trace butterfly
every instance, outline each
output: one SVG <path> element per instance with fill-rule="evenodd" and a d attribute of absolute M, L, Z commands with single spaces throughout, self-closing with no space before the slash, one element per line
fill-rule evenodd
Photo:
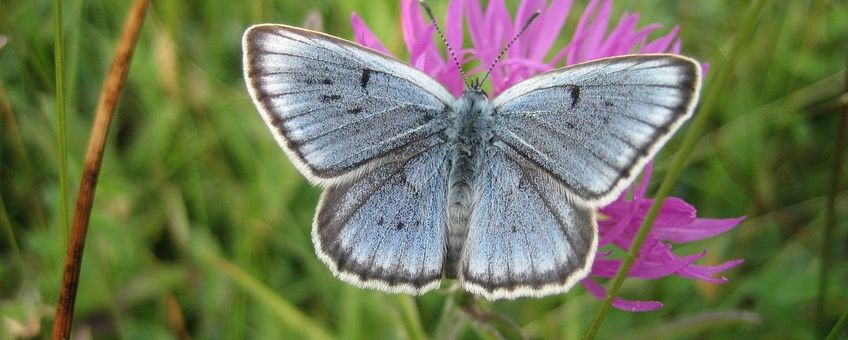
<path fill-rule="evenodd" d="M 264 24 L 250 27 L 243 36 L 244 77 L 251 97 L 274 137 L 297 169 L 312 183 L 324 187 L 311 228 L 316 253 L 337 277 L 356 286 L 396 293 L 420 294 L 438 287 L 443 278 L 455 278 L 465 290 L 489 299 L 535 297 L 565 292 L 590 273 L 599 240 L 595 210 L 613 201 L 692 113 L 700 94 L 700 65 L 684 56 L 665 54 L 613 57 L 556 69 L 522 81 L 490 100 L 477 82 L 456 98 L 427 74 L 380 52 L 325 34 L 286 25 Z"/>

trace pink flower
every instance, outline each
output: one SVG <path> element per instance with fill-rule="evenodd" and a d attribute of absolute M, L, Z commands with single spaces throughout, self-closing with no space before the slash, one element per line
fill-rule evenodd
<path fill-rule="evenodd" d="M 722 233 L 738 225 L 745 218 L 715 219 L 696 218 L 696 209 L 680 198 L 669 197 L 663 204 L 652 229 L 627 277 L 647 279 L 655 279 L 671 275 L 702 280 L 711 283 L 724 283 L 728 280 L 723 277 L 717 278 L 713 275 L 742 263 L 742 260 L 731 260 L 717 266 L 704 266 L 693 263 L 706 255 L 706 251 L 698 254 L 681 257 L 672 252 L 671 243 L 683 243 L 705 239 Z M 645 196 L 653 165 L 649 163 L 644 170 L 640 183 L 631 189 L 632 199 L 627 199 L 627 190 L 616 200 L 599 211 L 604 217 L 598 221 L 600 235 L 599 250 L 608 245 L 627 251 L 654 200 Z M 605 254 L 599 253 L 595 260 L 590 276 L 580 283 L 593 295 L 599 299 L 604 299 L 606 290 L 591 277 L 612 278 L 619 269 L 621 260 L 607 259 Z M 617 297 L 612 306 L 619 309 L 631 311 L 647 311 L 662 308 L 662 303 L 654 301 L 628 301 Z"/>
<path fill-rule="evenodd" d="M 470 74 L 483 73 L 532 14 L 539 10 L 540 15 L 527 29 L 523 39 L 517 40 L 491 72 L 492 97 L 516 83 L 534 75 L 555 68 L 604 57 L 635 53 L 679 53 L 681 46 L 677 26 L 658 39 L 648 40 L 648 35 L 660 28 L 659 23 L 637 28 L 639 13 L 624 13 L 611 31 L 607 30 L 611 20 L 612 0 L 591 0 L 582 15 L 569 43 L 548 59 L 551 49 L 559 36 L 572 5 L 572 0 L 522 0 L 515 17 L 511 18 L 503 0 L 490 0 L 484 12 L 479 0 L 451 0 L 446 13 L 444 29 L 446 40 L 456 51 L 461 64 L 476 59 L 480 64 Z M 680 257 L 672 251 L 672 244 L 696 241 L 720 234 L 738 225 L 744 218 L 718 219 L 697 219 L 695 208 L 679 198 L 671 197 L 665 201 L 652 230 L 629 274 L 631 278 L 656 279 L 672 275 L 723 284 L 727 279 L 716 275 L 739 264 L 743 260 L 732 260 L 716 266 L 695 265 L 696 261 L 705 256 L 706 252 Z M 620 266 L 620 260 L 607 258 L 611 248 L 628 250 L 653 200 L 645 195 L 652 168 L 650 163 L 643 172 L 641 181 L 631 189 L 631 199 L 626 191 L 618 199 L 599 211 L 604 217 L 599 220 L 600 246 L 591 274 L 580 283 L 595 297 L 603 299 L 607 291 L 593 278 L 612 278 Z M 463 91 L 463 82 L 454 62 L 440 52 L 441 43 L 434 39 L 434 29 L 415 0 L 401 0 L 402 29 L 411 64 L 437 79 L 458 97 Z M 354 12 L 352 21 L 356 42 L 387 53 L 387 49 Z M 655 301 L 632 301 L 616 298 L 612 306 L 626 311 L 647 311 L 662 308 L 662 303 Z M 472 47 L 463 49 L 463 17 L 469 30 Z"/>

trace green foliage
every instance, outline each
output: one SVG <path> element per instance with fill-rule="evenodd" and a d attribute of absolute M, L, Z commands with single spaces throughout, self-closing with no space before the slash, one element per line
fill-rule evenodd
<path fill-rule="evenodd" d="M 146 20 L 106 151 L 85 251 L 74 330 L 101 338 L 177 338 L 183 329 L 196 338 L 418 338 L 433 337 L 494 338 L 501 334 L 539 338 L 579 338 L 584 334 L 599 303 L 579 287 L 564 296 L 489 303 L 456 293 L 451 281 L 435 292 L 414 298 L 361 290 L 336 280 L 312 252 L 310 226 L 319 189 L 309 186 L 281 152 L 250 102 L 242 79 L 240 35 L 247 26 L 267 21 L 300 25 L 311 12 L 320 14 L 325 32 L 350 39 L 349 15 L 357 11 L 391 50 L 404 57 L 397 2 L 391 1 L 261 1 L 247 2 L 154 2 Z M 715 104 L 705 136 L 701 138 L 673 193 L 694 204 L 705 217 L 749 216 L 741 226 L 714 239 L 676 248 L 686 255 L 709 249 L 705 265 L 743 257 L 746 263 L 725 273 L 731 282 L 718 286 L 676 278 L 653 281 L 626 281 L 620 294 L 625 298 L 662 301 L 666 307 L 656 312 L 635 314 L 611 310 L 600 332 L 600 339 L 630 334 L 643 338 L 821 338 L 848 306 L 848 265 L 848 179 L 844 170 L 837 193 L 833 249 L 823 317 L 817 322 L 816 309 L 824 213 L 835 165 L 836 137 L 845 80 L 848 6 L 844 1 L 767 2 L 752 37 L 737 56 L 732 77 Z M 62 216 L 54 59 L 53 1 L 0 1 L 0 31 L 9 41 L 0 51 L 0 327 L 0 339 L 29 334 L 48 336 L 58 293 L 67 238 Z M 99 1 L 63 1 L 64 56 L 68 175 L 73 200 L 100 86 L 113 55 L 129 2 Z M 641 11 L 641 21 L 681 25 L 685 54 L 710 62 L 709 82 L 727 62 L 731 41 L 747 18 L 748 2 L 616 0 L 615 11 Z M 656 178 L 662 178 L 682 138 L 676 138 L 658 160 Z M 577 1 L 567 26 L 573 28 L 583 1 Z M 441 1 L 430 1 L 438 16 L 446 5 Z"/>

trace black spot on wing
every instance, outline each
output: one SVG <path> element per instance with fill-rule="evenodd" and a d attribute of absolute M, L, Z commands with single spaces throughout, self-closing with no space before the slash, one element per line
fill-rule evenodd
<path fill-rule="evenodd" d="M 366 69 L 368 68 L 362 70 L 361 78 L 360 79 L 360 83 L 361 87 L 365 88 L 370 80 L 371 73 L 374 72 L 370 69 Z"/>
<path fill-rule="evenodd" d="M 306 79 L 306 81 L 305 81 L 307 85 L 313 85 L 318 84 L 331 85 L 335 83 L 329 78 L 324 78 L 322 79 Z"/>
<path fill-rule="evenodd" d="M 348 110 L 347 111 L 348 113 L 353 114 L 358 114 L 362 112 L 363 110 L 363 108 L 361 107 L 355 107 Z"/>
<path fill-rule="evenodd" d="M 571 96 L 571 108 L 575 107 L 579 101 L 580 94 L 580 90 L 579 86 L 574 85 L 570 85 L 569 88 Z"/>
<path fill-rule="evenodd" d="M 337 94 L 332 94 L 330 95 L 322 95 L 320 99 L 321 102 L 324 103 L 329 103 L 335 101 L 337 101 L 341 99 L 341 95 Z"/>

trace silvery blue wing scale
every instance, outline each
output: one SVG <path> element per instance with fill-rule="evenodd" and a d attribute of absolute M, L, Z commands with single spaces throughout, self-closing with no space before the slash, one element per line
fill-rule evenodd
<path fill-rule="evenodd" d="M 490 101 L 481 89 L 472 85 L 457 99 L 429 76 L 389 56 L 342 39 L 290 26 L 269 24 L 250 27 L 243 36 L 245 78 L 250 95 L 278 143 L 304 176 L 324 190 L 311 228 L 317 255 L 339 278 L 354 285 L 386 291 L 419 294 L 438 287 L 443 277 L 456 278 L 467 291 L 492 299 L 563 293 L 589 273 L 599 240 L 594 210 L 617 197 L 666 141 L 692 113 L 700 88 L 700 67 L 694 60 L 674 55 L 638 55 L 609 58 L 550 71 L 517 84 Z"/>

